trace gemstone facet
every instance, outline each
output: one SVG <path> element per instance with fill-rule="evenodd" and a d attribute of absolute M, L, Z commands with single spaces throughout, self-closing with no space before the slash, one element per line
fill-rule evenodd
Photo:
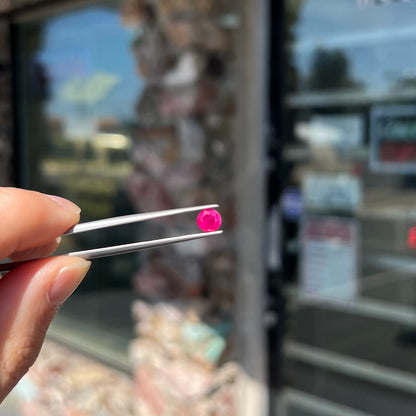
<path fill-rule="evenodd" d="M 218 230 L 220 228 L 222 221 L 221 216 L 217 210 L 211 209 L 206 209 L 201 211 L 198 215 L 197 219 L 197 223 L 200 229 L 205 232 L 210 232 Z"/>

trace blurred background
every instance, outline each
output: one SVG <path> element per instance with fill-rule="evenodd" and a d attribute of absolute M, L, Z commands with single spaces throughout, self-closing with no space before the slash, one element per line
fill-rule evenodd
<path fill-rule="evenodd" d="M 50 329 L 38 361 L 0 409 L 0 416 L 364 416 L 414 416 L 416 407 L 416 135 L 416 1 L 406 0 L 0 0 L 0 183 L 68 197 L 82 208 L 82 221 L 201 204 L 218 203 L 223 220 L 223 236 L 93 262 L 88 277 L 62 309 Z M 60 249 L 70 251 L 195 232 L 196 215 L 187 215 L 65 238 Z"/>

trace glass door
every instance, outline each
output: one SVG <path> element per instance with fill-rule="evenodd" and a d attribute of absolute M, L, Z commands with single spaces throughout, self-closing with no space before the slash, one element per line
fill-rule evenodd
<path fill-rule="evenodd" d="M 282 345 L 283 363 L 279 405 L 283 415 L 412 415 L 416 406 L 416 263 L 415 258 L 416 236 L 416 46 L 415 3 L 402 1 L 307 0 L 303 1 L 287 0 L 284 4 L 284 39 L 283 43 L 285 92 L 283 96 L 283 123 L 278 132 L 282 142 L 281 192 L 279 201 L 282 229 L 282 273 L 286 322 Z"/>

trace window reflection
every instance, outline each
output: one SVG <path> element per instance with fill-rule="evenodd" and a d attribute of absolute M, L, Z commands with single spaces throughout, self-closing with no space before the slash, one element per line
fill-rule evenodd
<path fill-rule="evenodd" d="M 305 2 L 289 2 L 288 38 L 289 56 L 293 66 L 289 75 L 293 81 L 292 90 L 297 91 L 310 91 L 334 89 L 354 90 L 363 89 L 372 92 L 396 92 L 415 85 L 416 73 L 414 66 L 416 52 L 413 47 L 416 31 L 412 17 L 416 10 L 416 5 L 411 2 L 391 2 L 387 4 L 370 2 L 364 7 L 358 2 L 347 0 L 328 2 L 324 0 L 309 0 Z"/>
<path fill-rule="evenodd" d="M 107 7 L 95 7 L 52 18 L 24 28 L 22 35 L 25 56 L 32 65 L 25 72 L 27 105 L 25 114 L 28 118 L 26 126 L 27 144 L 29 148 L 27 161 L 30 167 L 27 173 L 26 180 L 30 186 L 58 193 L 63 191 L 81 204 L 85 218 L 94 218 L 113 214 L 114 208 L 110 202 L 116 194 L 120 182 L 130 171 L 129 151 L 131 142 L 127 127 L 135 118 L 133 105 L 142 84 L 135 74 L 129 47 L 129 34 L 120 24 L 117 10 Z"/>
<path fill-rule="evenodd" d="M 82 221 L 132 213 L 134 209 L 125 188 L 126 179 L 131 173 L 132 128 L 137 122 L 135 103 L 142 89 L 142 83 L 136 72 L 130 45 L 132 35 L 121 23 L 118 2 L 108 1 L 96 6 L 76 10 L 22 25 L 19 30 L 21 72 L 22 110 L 20 116 L 22 123 L 22 185 L 47 193 L 61 195 L 74 201 L 82 207 Z M 133 297 L 130 281 L 138 262 L 136 258 L 123 259 L 113 258 L 100 261 L 92 267 L 90 276 L 64 308 L 59 318 L 70 328 L 79 332 L 85 323 L 90 330 L 111 328 L 114 340 L 105 339 L 103 343 L 121 343 L 125 351 L 127 341 L 131 336 L 129 303 Z M 123 227 L 117 230 L 89 233 L 75 238 L 65 237 L 60 250 L 69 251 L 135 241 L 140 230 L 133 227 Z"/>

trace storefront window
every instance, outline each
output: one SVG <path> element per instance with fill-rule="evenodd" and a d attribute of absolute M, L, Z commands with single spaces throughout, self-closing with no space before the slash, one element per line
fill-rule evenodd
<path fill-rule="evenodd" d="M 221 236 L 144 252 L 94 261 L 88 277 L 59 313 L 50 335 L 135 373 L 141 413 L 159 415 L 147 386 L 153 386 L 167 413 L 186 411 L 195 414 L 202 407 L 211 415 L 219 408 L 227 409 L 223 415 L 236 415 L 238 366 L 232 346 L 236 287 L 235 219 L 233 124 L 236 111 L 234 34 L 240 23 L 235 4 L 220 1 L 148 2 L 126 1 L 107 1 L 64 12 L 52 12 L 41 19 L 35 17 L 17 25 L 18 60 L 18 128 L 21 182 L 25 187 L 69 198 L 82 207 L 82 221 L 127 214 L 214 203 L 219 203 L 224 232 Z M 191 214 L 63 239 L 61 249 L 72 251 L 197 232 L 196 214 Z"/>
<path fill-rule="evenodd" d="M 284 238 L 283 251 L 285 290 L 291 315 L 289 330 L 284 337 L 285 379 L 290 388 L 282 394 L 287 414 L 338 414 L 343 408 L 349 415 L 358 412 L 381 415 L 412 414 L 415 406 L 415 313 L 414 246 L 416 141 L 415 45 L 416 27 L 412 18 L 416 10 L 416 3 L 401 1 L 309 1 L 286 1 L 285 53 L 287 58 L 285 72 L 287 92 L 284 99 L 284 160 L 288 173 L 281 199 Z"/>

